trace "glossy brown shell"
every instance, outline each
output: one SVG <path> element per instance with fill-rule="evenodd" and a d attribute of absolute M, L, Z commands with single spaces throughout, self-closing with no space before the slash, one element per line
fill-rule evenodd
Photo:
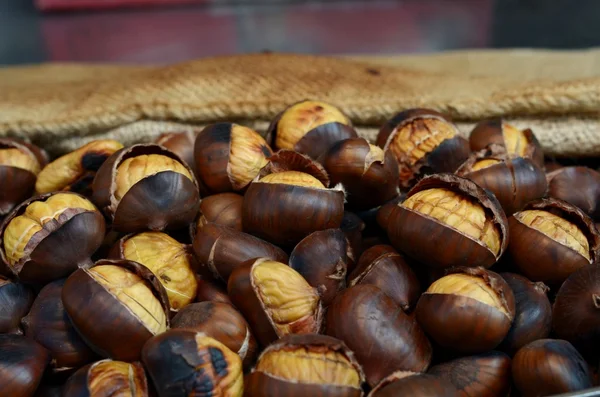
<path fill-rule="evenodd" d="M 194 172 L 197 178 L 195 159 L 194 156 L 194 146 L 196 137 L 194 132 L 191 129 L 183 132 L 174 132 L 161 134 L 155 141 L 155 143 L 164 147 L 179 156 Z"/>
<path fill-rule="evenodd" d="M 20 324 L 22 318 L 27 315 L 35 299 L 35 295 L 32 289 L 24 284 L 13 281 L 0 276 L 0 334 L 7 333 L 21 333 Z"/>
<path fill-rule="evenodd" d="M 407 396 L 456 397 L 461 396 L 452 383 L 445 379 L 440 377 L 424 373 L 406 373 L 401 371 L 392 374 L 382 381 L 369 393 L 368 397 L 392 397 Z"/>
<path fill-rule="evenodd" d="M 584 167 L 565 167 L 552 172 L 547 175 L 549 187 L 548 192 L 548 196 L 560 199 L 578 207 L 595 220 L 600 220 L 600 173 L 590 168 Z"/>
<path fill-rule="evenodd" d="M 139 360 L 142 348 L 145 342 L 153 336 L 151 332 L 121 302 L 90 276 L 87 269 L 78 269 L 66 281 L 63 287 L 62 298 L 65 310 L 74 327 L 86 343 L 96 352 L 102 356 L 124 361 L 132 361 Z M 106 265 L 113 265 L 122 267 L 134 273 L 143 279 L 162 305 L 168 319 L 169 307 L 168 298 L 163 286 L 153 273 L 145 267 L 137 262 L 125 260 L 100 260 L 93 266 Z"/>
<path fill-rule="evenodd" d="M 232 304 L 230 299 L 227 293 L 226 285 L 222 285 L 215 280 L 210 279 L 210 280 L 204 277 L 197 276 L 197 281 L 198 285 L 197 289 L 196 302 L 202 302 L 207 301 L 220 302 L 225 303 Z"/>
<path fill-rule="evenodd" d="M 122 377 L 112 376 L 109 381 L 102 383 L 102 389 L 100 393 L 92 394 L 89 388 L 90 384 L 94 382 L 92 370 L 97 364 L 112 360 L 106 359 L 82 367 L 73 374 L 69 378 L 65 384 L 62 397 L 108 397 L 120 395 L 126 391 L 135 393 L 128 395 L 132 397 L 148 397 L 148 386 L 145 372 L 140 362 L 129 363 L 134 370 L 129 374 L 131 378 L 125 379 Z"/>
<path fill-rule="evenodd" d="M 347 273 L 350 273 L 354 268 L 358 259 L 362 253 L 363 247 L 363 231 L 366 226 L 365 222 L 357 215 L 351 212 L 345 211 L 340 228 L 345 235 L 350 245 L 352 251 L 348 255 L 351 260 L 348 264 L 348 269 Z"/>
<path fill-rule="evenodd" d="M 290 171 L 294 171 L 306 173 L 313 176 L 321 182 L 326 187 L 330 187 L 330 180 L 326 171 L 322 165 L 308 156 L 292 150 L 281 149 L 269 157 L 269 161 L 266 166 L 262 168 L 259 174 L 260 178 L 261 178 L 269 174 Z"/>
<path fill-rule="evenodd" d="M 36 342 L 23 336 L 7 334 L 0 334 L 0 381 L 2 394 L 6 396 L 33 396 L 41 380 L 45 369 L 50 360 L 48 352 L 40 345 Z"/>
<path fill-rule="evenodd" d="M 442 188 L 449 189 L 470 197 L 480 204 L 498 227 L 501 236 L 501 247 L 497 256 L 482 243 L 456 230 L 445 225 L 436 219 L 404 207 L 400 203 L 391 213 L 388 220 L 388 235 L 394 247 L 404 253 L 422 263 L 434 268 L 446 268 L 454 266 L 489 267 L 493 265 L 504 252 L 508 244 L 508 226 L 506 217 L 499 203 L 495 197 L 471 181 L 451 174 L 436 174 L 422 179 L 408 194 L 407 198 L 418 192 L 434 188 Z"/>
<path fill-rule="evenodd" d="M 194 233 L 201 228 L 201 223 L 213 223 L 229 227 L 238 231 L 242 231 L 242 214 L 243 196 L 235 193 L 227 192 L 229 193 L 222 193 L 203 198 L 200 203 L 199 216 L 201 218 L 194 229 Z"/>

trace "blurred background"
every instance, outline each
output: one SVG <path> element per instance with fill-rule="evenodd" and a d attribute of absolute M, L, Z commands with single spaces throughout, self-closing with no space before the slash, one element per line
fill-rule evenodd
<path fill-rule="evenodd" d="M 568 49 L 600 46 L 600 0 L 492 0 L 308 1 L 272 0 L 268 1 L 182 0 L 0 0 L 0 64 L 7 65 L 53 61 L 105 62 L 162 64 L 209 56 L 262 51 L 276 51 L 327 54 L 395 54 L 429 52 L 470 48 L 526 47 Z"/>

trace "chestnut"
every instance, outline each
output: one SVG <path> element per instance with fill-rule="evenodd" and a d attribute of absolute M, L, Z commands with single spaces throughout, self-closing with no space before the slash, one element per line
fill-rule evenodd
<path fill-rule="evenodd" d="M 119 142 L 114 140 L 94 140 L 75 150 L 58 158 L 44 167 L 38 175 L 35 188 L 37 194 L 42 194 L 57 191 L 71 191 L 90 197 L 92 193 L 92 183 L 96 173 L 100 167 L 108 157 L 118 150 L 122 149 L 123 145 Z"/>
<path fill-rule="evenodd" d="M 243 263 L 251 259 L 255 259 L 261 257 L 266 257 L 278 261 L 287 263 L 288 257 L 286 253 L 278 247 L 270 243 L 248 234 L 220 225 L 209 223 L 197 232 L 193 242 L 193 249 L 196 256 L 200 262 L 202 267 L 217 279 L 227 282 L 232 272 Z"/>
<path fill-rule="evenodd" d="M 360 258 L 356 267 L 349 277 L 349 286 L 364 284 L 371 284 L 378 287 L 389 296 L 406 312 L 412 311 L 421 293 L 420 283 L 415 274 L 403 257 L 392 247 L 388 245 L 375 245 L 365 251 Z"/>
<path fill-rule="evenodd" d="M 391 151 L 399 163 L 399 184 L 402 189 L 407 189 L 413 186 L 417 180 L 426 175 L 434 173 L 455 172 L 458 168 L 470 155 L 469 142 L 461 136 L 457 127 L 441 114 L 431 109 L 417 109 L 406 110 L 395 115 L 383 125 L 378 134 L 376 144 L 385 151 Z"/>
<path fill-rule="evenodd" d="M 546 176 L 542 168 L 535 163 L 529 158 L 521 157 L 510 157 L 500 145 L 492 145 L 486 149 L 472 154 L 466 162 L 457 170 L 456 174 L 468 178 L 483 188 L 492 192 L 496 197 L 507 215 L 510 215 L 520 210 L 529 202 L 544 197 L 547 189 Z"/>
<path fill-rule="evenodd" d="M 416 309 L 417 320 L 427 334 L 442 347 L 455 351 L 467 354 L 481 353 L 495 348 L 506 336 L 510 328 L 515 315 L 515 305 L 513 292 L 501 276 L 493 272 L 480 268 L 453 268 L 448 271 L 447 275 L 432 283 L 418 301 Z"/>
<path fill-rule="evenodd" d="M 80 337 L 69 320 L 62 301 L 62 290 L 66 279 L 60 279 L 47 284 L 40 292 L 34 302 L 30 312 L 22 321 L 26 336 L 34 340 L 47 349 L 52 358 L 51 367 L 56 372 L 62 372 L 72 369 L 76 369 L 94 360 L 97 356 Z"/>
<path fill-rule="evenodd" d="M 430 374 L 405 371 L 396 371 L 384 379 L 370 391 L 367 397 L 395 397 L 399 396 L 432 397 L 457 397 L 461 395 L 449 380 Z"/>
<path fill-rule="evenodd" d="M 336 142 L 358 136 L 349 118 L 339 109 L 333 105 L 318 101 L 304 100 L 290 106 L 276 116 L 269 126 L 267 133 L 267 140 L 272 142 L 273 148 L 293 150 L 307 155 L 316 160 Z"/>
<path fill-rule="evenodd" d="M 542 199 L 528 204 L 523 210 L 512 215 L 508 220 L 511 237 L 507 252 L 511 261 L 521 274 L 533 281 L 541 281 L 552 287 L 559 286 L 572 272 L 597 261 L 600 251 L 600 237 L 591 219 L 578 208 L 565 202 L 554 199 Z"/>
<path fill-rule="evenodd" d="M 115 152 L 102 164 L 93 181 L 93 202 L 110 218 L 114 230 L 125 233 L 133 233 L 148 230 L 158 231 L 186 227 L 196 216 L 199 204 L 199 188 L 191 170 L 177 155 L 160 146 L 152 144 L 138 144 Z"/>
<path fill-rule="evenodd" d="M 469 138 L 470 147 L 472 151 L 477 151 L 482 150 L 492 144 L 496 144 L 502 146 L 508 154 L 509 158 L 522 157 L 530 158 L 536 164 L 540 167 L 544 167 L 544 154 L 538 141 L 531 129 L 520 130 L 498 118 L 480 121 L 471 132 Z"/>
<path fill-rule="evenodd" d="M 255 131 L 247 127 L 231 123 L 218 123 L 207 126 L 199 133 L 195 141 L 194 154 L 199 183 L 207 191 L 211 194 L 234 191 L 243 191 L 258 174 L 261 168 L 265 166 L 272 152 L 266 141 Z"/>
<path fill-rule="evenodd" d="M 173 329 L 155 336 L 146 343 L 143 349 L 142 358 L 144 365 L 147 370 L 160 397 L 179 396 L 221 396 L 241 397 L 243 390 L 243 378 L 241 358 L 220 342 L 202 333 L 184 329 Z"/>
<path fill-rule="evenodd" d="M 432 352 L 430 343 L 414 318 L 410 317 L 396 304 L 394 300 L 377 287 L 373 285 L 357 285 L 342 291 L 334 300 L 328 309 L 325 322 L 325 334 L 335 337 L 343 341 L 355 354 L 364 371 L 369 385 L 374 386 L 391 373 L 398 370 L 415 371 L 425 371 L 430 363 Z"/>
<path fill-rule="evenodd" d="M 137 234 L 125 236 L 116 243 L 110 253 L 110 257 L 114 259 L 124 259 L 137 262 L 148 268 L 158 279 L 166 290 L 171 311 L 176 312 L 190 303 L 196 298 L 197 285 L 192 268 L 190 254 L 185 246 L 165 233 L 159 232 L 145 232 Z"/>
<path fill-rule="evenodd" d="M 182 328 L 189 329 L 206 334 L 208 336 L 217 340 L 239 355 L 243 362 L 245 368 L 250 368 L 255 360 L 258 353 L 257 343 L 252 333 L 248 324 L 242 315 L 231 304 L 209 301 L 189 304 L 173 317 L 171 324 L 172 329 Z"/>
<path fill-rule="evenodd" d="M 197 289 L 196 302 L 202 302 L 209 301 L 226 303 L 231 304 L 231 300 L 227 294 L 226 285 L 222 285 L 216 281 L 207 279 L 205 277 L 197 276 Z"/>
<path fill-rule="evenodd" d="M 547 295 L 548 287 L 544 284 L 540 282 L 532 282 L 526 278 L 520 275 L 512 273 L 500 273 L 502 277 L 510 287 L 513 292 L 515 300 L 515 316 L 511 328 L 499 348 L 512 356 L 522 347 L 527 344 L 536 340 L 546 338 L 550 335 L 552 320 L 552 308 Z"/>
<path fill-rule="evenodd" d="M 144 266 L 136 262 L 124 260 L 101 260 L 89 269 L 78 269 L 68 278 L 63 286 L 62 299 L 65 310 L 74 327 L 88 345 L 101 356 L 126 361 L 139 360 L 143 344 L 154 335 L 164 332 L 169 326 L 169 309 L 168 298 L 164 288 L 154 274 Z"/>
<path fill-rule="evenodd" d="M 459 358 L 431 367 L 428 371 L 428 373 L 450 381 L 458 391 L 458 396 L 462 397 L 475 396 L 502 397 L 508 396 L 511 386 L 511 360 L 506 354 L 495 351 L 491 351 L 477 355 Z"/>
<path fill-rule="evenodd" d="M 21 320 L 29 311 L 34 301 L 35 295 L 31 288 L 23 284 L 4 277 L 0 275 L 0 334 L 7 333 L 21 334 L 20 324 Z"/>
<path fill-rule="evenodd" d="M 512 362 L 512 373 L 513 381 L 517 389 L 523 397 L 536 396 L 544 396 L 582 390 L 593 386 L 592 375 L 587 363 L 572 345 L 568 341 L 551 339 L 540 339 L 524 346 L 514 356 Z"/>
<path fill-rule="evenodd" d="M 192 170 L 198 178 L 195 161 L 194 152 L 194 146 L 196 137 L 196 133 L 190 129 L 182 132 L 170 132 L 162 134 L 153 142 L 164 147 L 179 156 Z"/>
<path fill-rule="evenodd" d="M 20 335 L 8 334 L 0 334 L 0 375 L 1 393 L 5 396 L 33 396 L 41 380 L 45 369 L 50 359 L 48 352 L 36 342 L 30 339 Z"/>
<path fill-rule="evenodd" d="M 471 181 L 451 174 L 436 174 L 422 179 L 408 194 L 406 199 L 397 205 L 389 216 L 387 232 L 393 246 L 419 262 L 434 268 L 446 268 L 454 266 L 490 267 L 500 258 L 508 244 L 508 226 L 505 214 L 495 197 Z"/>
<path fill-rule="evenodd" d="M 330 181 L 328 173 L 322 165 L 308 156 L 291 150 L 280 149 L 270 157 L 268 163 L 259 171 L 259 179 L 270 174 L 279 173 L 289 171 L 295 171 L 312 175 L 326 187 L 330 186 Z"/>
<path fill-rule="evenodd" d="M 345 346 L 343 342 L 329 336 L 314 334 L 292 335 L 285 336 L 271 344 L 262 352 L 258 361 L 251 374 L 246 377 L 245 388 L 245 395 L 255 397 L 279 396 L 296 397 L 319 396 L 336 396 L 359 397 L 364 396 L 361 387 L 364 380 L 364 374 L 352 351 Z"/>
<path fill-rule="evenodd" d="M 292 333 L 319 333 L 322 322 L 322 304 L 318 293 L 297 271 L 282 263 L 265 258 L 251 260 L 233 270 L 228 282 L 228 291 L 231 301 L 240 311 L 244 315 L 260 345 L 264 347 L 282 336 Z"/>
<path fill-rule="evenodd" d="M 382 205 L 377 209 L 376 218 L 376 223 L 386 232 L 388 227 L 390 216 L 391 218 L 392 213 L 398 205 L 400 203 L 406 199 L 406 194 L 402 194 L 394 199 Z"/>
<path fill-rule="evenodd" d="M 341 222 L 340 229 L 344 232 L 352 250 L 348 255 L 351 261 L 348 265 L 348 272 L 353 270 L 356 262 L 362 253 L 363 237 L 362 235 L 366 225 L 359 216 L 351 212 L 345 211 Z"/>
<path fill-rule="evenodd" d="M 600 220 L 600 173 L 588 167 L 564 167 L 547 174 L 548 184 L 548 195 L 554 198 L 563 200 L 581 209 L 594 220 Z"/>
<path fill-rule="evenodd" d="M 289 266 L 294 269 L 305 278 L 308 283 L 319 291 L 323 305 L 327 308 L 338 292 L 346 288 L 346 277 L 348 264 L 351 260 L 349 254 L 351 249 L 344 233 L 339 229 L 329 229 L 322 231 L 317 231 L 304 238 L 294 249 L 290 255 Z"/>
<path fill-rule="evenodd" d="M 335 143 L 325 154 L 321 161 L 331 180 L 331 185 L 343 184 L 346 194 L 347 208 L 358 210 L 367 210 L 379 206 L 392 199 L 398 195 L 398 180 L 399 176 L 398 165 L 393 153 L 389 150 L 385 152 L 379 147 L 371 144 L 364 138 L 353 138 Z"/>
<path fill-rule="evenodd" d="M 75 193 L 57 192 L 37 196 L 20 204 L 5 218 L 0 228 L 0 239 L 2 243 L 0 250 L 0 258 L 20 280 L 26 283 L 43 284 L 68 275 L 80 266 L 90 266 L 91 256 L 102 243 L 105 232 L 105 220 L 101 213 L 89 200 Z"/>
<path fill-rule="evenodd" d="M 192 234 L 192 237 L 203 227 L 208 223 L 213 223 L 228 227 L 241 232 L 242 230 L 242 212 L 243 196 L 235 193 L 222 193 L 203 198 L 200 203 L 200 207 L 199 216 Z"/>
<path fill-rule="evenodd" d="M 142 366 L 139 362 L 130 363 L 119 361 L 114 361 L 109 359 L 105 359 L 82 367 L 69 378 L 64 386 L 62 397 L 76 397 L 83 396 L 106 397 L 119 396 L 144 397 L 148 396 L 148 386 L 145 372 Z"/>

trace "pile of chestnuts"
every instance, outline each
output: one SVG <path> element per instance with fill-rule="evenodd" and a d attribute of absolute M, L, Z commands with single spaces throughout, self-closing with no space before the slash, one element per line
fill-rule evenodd
<path fill-rule="evenodd" d="M 408 109 L 383 124 L 375 143 L 359 137 L 348 116 L 331 104 L 306 99 L 283 110 L 264 133 L 233 123 L 214 123 L 195 135 L 189 132 L 163 134 L 158 140 L 126 147 L 113 140 L 95 140 L 61 157 L 50 159 L 40 147 L 15 139 L 0 140 L 0 396 L 161 396 L 292 396 L 544 396 L 590 389 L 597 385 L 600 356 L 600 237 L 596 224 L 600 222 L 600 173 L 589 167 L 547 163 L 532 130 L 520 130 L 500 120 L 484 120 L 465 138 L 447 117 L 430 109 Z"/>

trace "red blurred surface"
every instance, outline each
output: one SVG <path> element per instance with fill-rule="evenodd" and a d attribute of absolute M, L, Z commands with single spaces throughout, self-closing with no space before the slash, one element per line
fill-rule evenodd
<path fill-rule="evenodd" d="M 60 11 L 86 9 L 106 9 L 124 7 L 137 7 L 163 5 L 196 4 L 206 3 L 209 0 L 36 0 L 35 3 L 37 8 L 43 11 Z"/>

